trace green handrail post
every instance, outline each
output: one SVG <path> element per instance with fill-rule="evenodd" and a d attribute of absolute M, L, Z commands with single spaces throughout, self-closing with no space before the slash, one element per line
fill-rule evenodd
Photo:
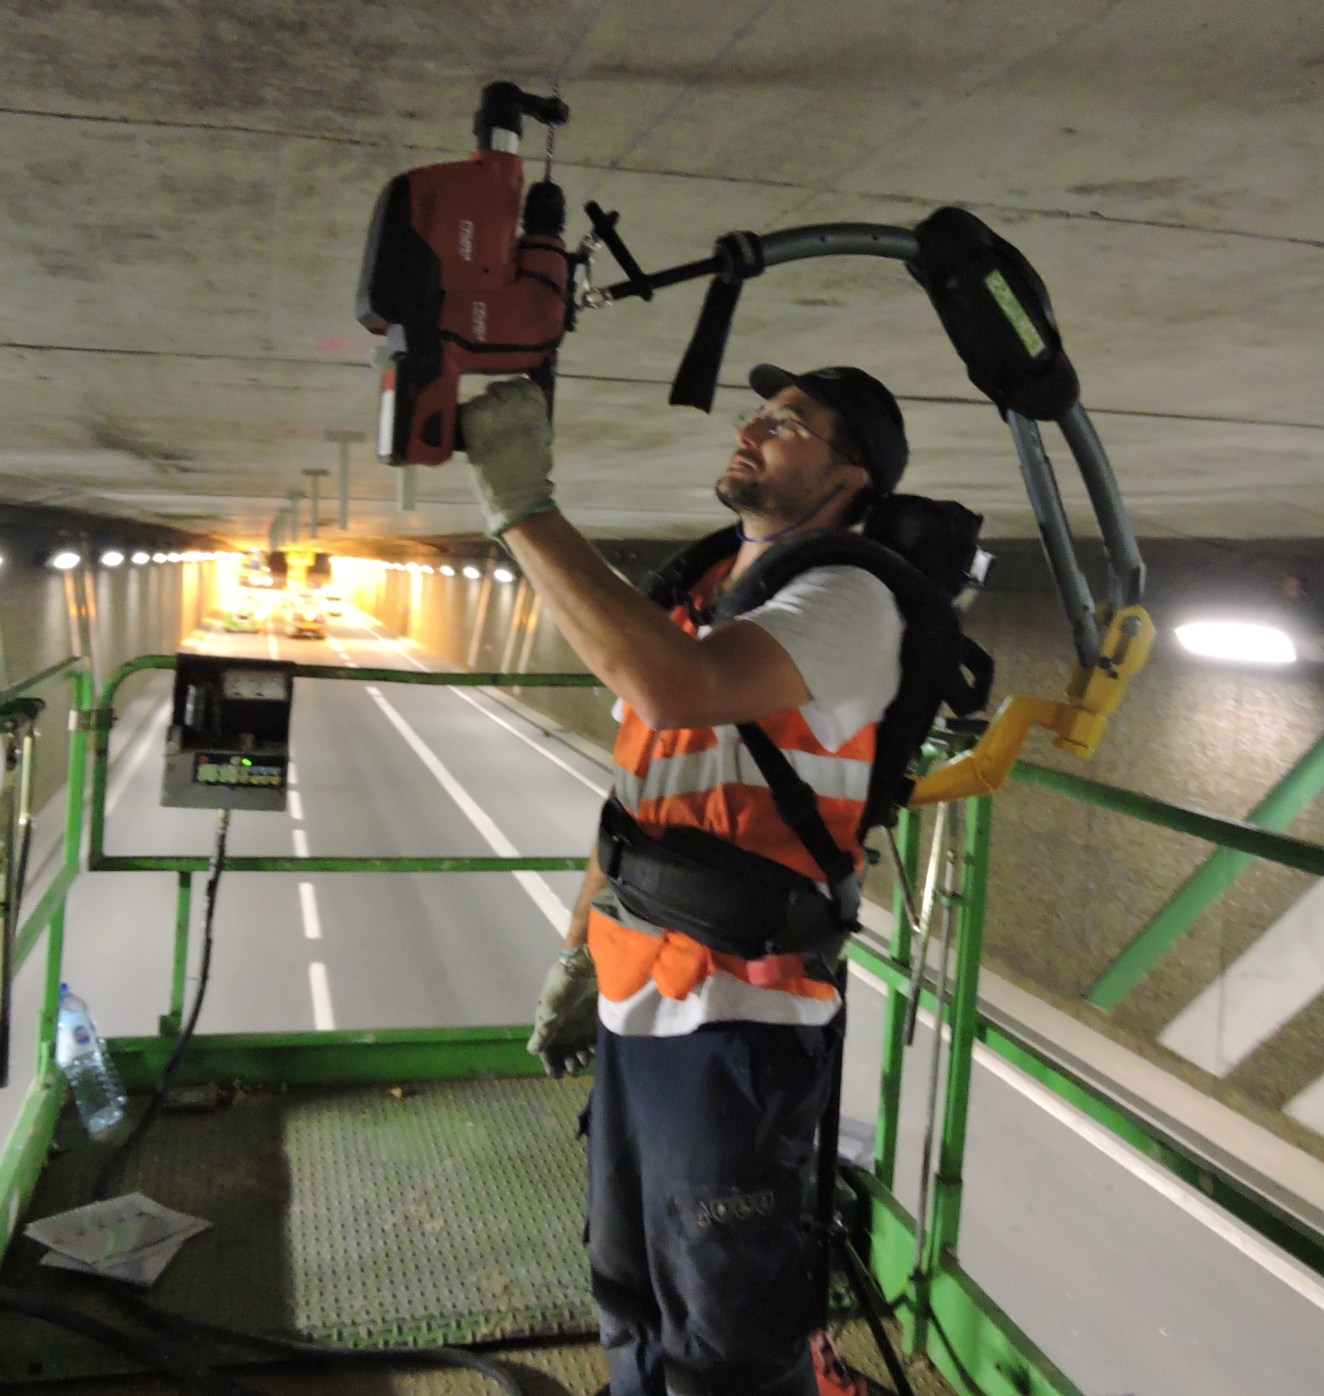
<path fill-rule="evenodd" d="M 159 1019 L 158 1031 L 161 1036 L 176 1036 L 181 1032 L 186 985 L 186 977 L 190 932 L 192 884 L 192 872 L 178 872 L 176 916 L 170 1011 Z"/>
<path fill-rule="evenodd" d="M 63 867 L 76 870 L 80 864 L 87 755 L 87 719 L 92 710 L 94 697 L 93 682 L 87 662 L 81 659 L 71 675 L 73 686 L 68 756 L 66 813 L 63 840 Z M 48 930 L 45 985 L 39 1030 L 37 1072 L 39 1081 L 55 1071 L 54 1050 L 61 978 L 66 890 L 51 917 Z"/>
<path fill-rule="evenodd" d="M 899 1131 L 899 1120 L 904 1051 L 904 1032 L 908 998 L 907 989 L 889 985 L 885 1000 L 879 1106 L 874 1156 L 874 1176 L 888 1188 L 893 1188 Z M 917 811 L 902 810 L 899 814 L 895 834 L 902 864 L 911 885 L 915 885 L 918 870 L 921 834 L 921 814 Z M 894 926 L 890 949 L 892 961 L 903 970 L 909 970 L 911 963 L 911 932 L 903 891 L 898 882 L 893 891 L 893 910 Z"/>
<path fill-rule="evenodd" d="M 951 1037 L 948 1059 L 942 1131 L 924 1269 L 932 1275 L 945 1253 L 957 1254 L 963 1187 L 963 1168 L 970 1100 L 973 1050 L 978 1030 L 978 992 L 982 947 L 992 812 L 990 796 L 967 800 L 966 815 L 967 826 L 953 989 L 949 1013 Z"/>
<path fill-rule="evenodd" d="M 66 812 L 61 865 L 54 879 L 21 926 L 16 937 L 14 972 L 20 968 L 45 931 L 47 947 L 34 1075 L 13 1128 L 0 1153 L 0 1255 L 5 1249 L 17 1222 L 35 1189 L 65 1096 L 65 1085 L 53 1058 L 62 964 L 64 913 L 67 890 L 79 871 L 87 753 L 86 734 L 94 693 L 87 659 L 72 656 L 0 692 L 0 704 L 66 677 L 72 682 L 70 735 L 66 787 Z"/>
<path fill-rule="evenodd" d="M 1149 972 L 1206 911 L 1251 865 L 1254 855 L 1220 846 L 1198 867 L 1116 957 L 1085 994 L 1086 1002 L 1108 1012 Z M 1320 738 L 1246 817 L 1246 824 L 1281 834 L 1306 807 L 1324 791 L 1324 737 Z"/>

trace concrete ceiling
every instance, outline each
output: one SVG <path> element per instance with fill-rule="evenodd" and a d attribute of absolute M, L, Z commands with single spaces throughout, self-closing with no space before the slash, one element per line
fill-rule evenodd
<path fill-rule="evenodd" d="M 305 468 L 337 465 L 325 432 L 374 428 L 376 343 L 352 317 L 365 222 L 381 184 L 404 167 L 464 156 L 480 85 L 499 76 L 544 91 L 558 72 L 573 118 L 558 140 L 558 167 L 580 235 L 586 196 L 622 212 L 622 232 L 646 268 L 702 256 L 722 231 L 835 220 L 913 223 L 938 204 L 962 201 L 1022 247 L 1047 279 L 1085 394 L 1143 535 L 1323 536 L 1321 342 L 1324 320 L 1324 8 L 1301 0 L 692 0 L 452 1 L 0 0 L 0 496 L 260 536 Z M 774 269 L 744 292 L 713 417 L 666 406 L 666 392 L 704 289 L 694 284 L 584 317 L 563 351 L 557 418 L 560 496 L 569 515 L 600 536 L 692 534 L 721 517 L 710 493 L 751 362 L 856 362 L 880 374 L 904 400 L 912 443 L 911 489 L 957 497 L 988 514 L 995 534 L 1032 531 L 1009 439 L 994 410 L 977 398 L 925 299 L 895 264 L 842 258 Z M 477 527 L 462 464 L 424 473 L 416 513 L 394 509 L 394 479 L 363 444 L 352 447 L 355 534 L 447 534 Z M 1061 471 L 1073 518 L 1088 519 L 1073 471 Z"/>

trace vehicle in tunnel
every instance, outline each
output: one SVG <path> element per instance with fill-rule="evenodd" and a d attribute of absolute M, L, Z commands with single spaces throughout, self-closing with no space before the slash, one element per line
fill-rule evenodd
<path fill-rule="evenodd" d="M 258 633 L 262 625 L 262 617 L 253 601 L 242 596 L 231 604 L 224 614 L 223 623 L 225 629 L 232 633 Z"/>
<path fill-rule="evenodd" d="M 323 640 L 327 638 L 327 623 L 326 616 L 316 596 L 310 593 L 301 593 L 290 597 L 285 610 L 285 633 L 288 638 L 307 638 Z"/>

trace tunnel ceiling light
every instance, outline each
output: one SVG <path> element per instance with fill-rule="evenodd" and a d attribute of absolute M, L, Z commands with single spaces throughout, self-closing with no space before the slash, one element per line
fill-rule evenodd
<path fill-rule="evenodd" d="M 81 560 L 79 553 L 66 549 L 56 552 L 50 559 L 50 566 L 58 570 L 67 571 L 77 566 Z"/>
<path fill-rule="evenodd" d="M 101 565 L 110 568 L 120 567 L 125 560 L 125 556 L 121 551 L 114 549 L 108 549 L 101 554 L 100 561 Z"/>
<path fill-rule="evenodd" d="M 133 553 L 130 560 L 134 566 L 141 566 L 145 565 L 151 561 L 151 555 L 143 550 L 138 550 Z"/>
<path fill-rule="evenodd" d="M 432 575 L 436 574 L 433 566 L 425 564 L 422 568 L 422 570 L 425 574 Z"/>
<path fill-rule="evenodd" d="M 1177 627 L 1176 634 L 1180 643 L 1187 651 L 1203 657 L 1234 662 L 1278 666 L 1294 663 L 1297 657 L 1295 646 L 1286 632 L 1277 627 L 1261 623 L 1210 620 L 1190 623 Z"/>
<path fill-rule="evenodd" d="M 152 562 L 159 564 L 167 561 L 167 555 L 162 552 L 157 552 L 152 555 Z"/>
<path fill-rule="evenodd" d="M 514 581 L 514 574 L 508 569 L 504 567 L 497 567 L 493 574 L 495 581 L 502 583 L 508 583 Z"/>
<path fill-rule="evenodd" d="M 406 565 L 405 570 L 409 571 L 410 573 L 417 574 L 421 573 L 421 566 L 416 562 L 411 562 Z"/>
<path fill-rule="evenodd" d="M 439 568 L 441 575 L 448 577 L 453 577 L 457 574 L 454 567 L 448 564 L 444 564 Z"/>
<path fill-rule="evenodd" d="M 470 580 L 478 580 L 482 575 L 480 569 L 470 563 L 463 568 L 463 576 Z"/>

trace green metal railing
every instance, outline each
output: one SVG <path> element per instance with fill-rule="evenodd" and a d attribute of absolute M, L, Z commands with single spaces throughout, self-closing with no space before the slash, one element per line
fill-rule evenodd
<path fill-rule="evenodd" d="M 975 1047 L 983 1044 L 1324 1274 L 1324 1237 L 1299 1218 L 1142 1117 L 1015 1029 L 981 1012 L 978 997 L 993 802 L 983 797 L 965 803 L 952 994 L 940 1017 L 951 1033 L 934 1179 L 922 1253 L 914 1262 L 916 1224 L 894 1196 L 905 1025 L 913 950 L 899 901 L 890 945 L 858 936 L 848 954 L 887 985 L 875 1167 L 851 1176 L 869 1202 L 871 1266 L 901 1320 L 910 1351 L 926 1353 L 958 1391 L 974 1396 L 1080 1396 L 1069 1380 L 962 1270 L 959 1260 L 965 1145 Z M 18 941 L 25 957 L 45 932 L 49 933 L 37 1077 L 0 1162 L 0 1250 L 7 1241 L 41 1170 L 65 1092 L 52 1059 L 66 892 L 78 871 L 88 730 L 94 734 L 91 792 L 87 803 L 89 871 L 161 871 L 177 878 L 171 999 L 156 1036 L 115 1039 L 109 1044 L 131 1090 L 153 1087 L 178 1035 L 184 1000 L 194 876 L 208 867 L 207 858 L 105 854 L 104 843 L 110 733 L 118 689 L 132 673 L 174 668 L 173 656 L 146 656 L 120 668 L 107 683 L 94 710 L 87 665 L 74 659 L 0 695 L 0 703 L 64 678 L 74 685 L 64 859 L 56 880 L 24 923 Z M 540 1067 L 524 1050 L 525 1026 L 472 1029 L 201 1035 L 191 1043 L 178 1081 L 301 1085 L 537 1074 Z M 1249 854 L 1324 874 L 1324 849 L 1240 821 L 1226 820 L 1027 763 L 1018 763 L 1013 778 Z M 234 857 L 227 869 L 254 872 L 497 872 L 574 870 L 585 866 L 583 858 L 367 857 Z M 301 678 L 434 686 L 593 687 L 597 681 L 585 674 L 461 674 L 299 665 L 293 671 Z M 899 850 L 913 882 L 918 867 L 921 827 L 918 814 L 903 813 L 897 831 Z M 926 982 L 920 989 L 921 1004 L 936 1008 L 934 989 Z"/>
<path fill-rule="evenodd" d="M 18 698 L 35 695 L 65 681 L 71 685 L 70 718 L 66 792 L 66 813 L 60 863 L 52 882 L 17 929 L 12 970 L 15 977 L 45 933 L 46 953 L 34 1075 L 10 1136 L 0 1152 L 0 1255 L 4 1252 L 17 1221 L 37 1182 L 64 1099 L 65 1084 L 53 1058 L 63 951 L 65 903 L 68 891 L 79 872 L 84 810 L 88 722 L 95 692 L 87 659 L 72 656 L 0 692 L 0 711 Z"/>
<path fill-rule="evenodd" d="M 148 655 L 125 664 L 108 679 L 99 700 L 93 726 L 96 735 L 89 826 L 88 870 L 102 872 L 146 871 L 173 872 L 178 877 L 170 1010 L 160 1018 L 160 1032 L 167 1037 L 179 1031 L 182 1018 L 191 919 L 194 875 L 206 872 L 210 861 L 204 856 L 107 855 L 104 851 L 105 805 L 110 734 L 117 691 L 132 674 L 148 670 L 174 670 L 175 656 Z M 508 857 L 439 855 L 419 857 L 370 855 L 362 856 L 228 856 L 225 865 L 228 872 L 339 873 L 425 873 L 549 871 L 577 871 L 586 868 L 585 857 L 553 856 Z M 593 675 L 577 673 L 453 673 L 301 664 L 293 667 L 295 677 L 368 683 L 398 683 L 435 687 L 600 687 Z M 294 1051 L 317 1046 L 316 1058 L 326 1063 L 325 1034 L 289 1034 L 279 1039 Z M 124 1041 L 123 1053 L 137 1060 L 150 1061 L 155 1045 L 151 1039 Z M 433 1048 L 452 1039 L 448 1029 L 427 1039 Z M 371 1040 L 380 1051 L 387 1038 L 375 1033 Z M 383 1059 L 382 1070 L 391 1075 Z"/>
<path fill-rule="evenodd" d="M 133 673 L 174 669 L 175 656 L 149 654 L 124 665 L 109 678 L 96 702 L 87 661 L 72 658 L 0 693 L 0 705 L 65 679 L 73 684 L 63 859 L 56 876 L 18 932 L 14 966 L 20 967 L 45 932 L 47 951 L 35 1077 L 0 1159 L 0 1255 L 4 1251 L 40 1174 L 66 1092 L 53 1055 L 63 948 L 64 910 L 68 891 L 78 874 L 85 807 L 88 831 L 88 871 L 162 871 L 177 875 L 170 1003 L 155 1037 L 112 1039 L 108 1044 L 130 1090 L 149 1089 L 158 1078 L 181 1027 L 195 874 L 208 869 L 206 857 L 110 856 L 104 852 L 110 741 L 117 691 Z M 191 1043 L 179 1082 L 214 1080 L 299 1084 L 537 1074 L 541 1067 L 524 1050 L 527 1027 L 200 1036 Z M 495 872 L 580 870 L 587 864 L 583 857 L 233 857 L 226 860 L 226 870 L 252 872 Z M 598 682 L 588 674 L 457 674 L 296 664 L 295 677 L 437 686 L 532 687 L 595 687 Z M 90 800 L 84 800 L 89 731 L 94 736 Z"/>
<path fill-rule="evenodd" d="M 951 1037 L 936 1167 L 920 1262 L 914 1265 L 915 1221 L 894 1196 L 903 1060 L 903 1035 L 911 984 L 912 950 L 909 924 L 899 892 L 895 898 L 893 939 L 884 947 L 865 934 L 850 944 L 849 956 L 886 985 L 879 1115 L 873 1170 L 853 1177 L 872 1202 L 872 1265 L 880 1284 L 902 1321 L 909 1351 L 926 1353 L 959 1391 L 990 1396 L 1030 1393 L 1072 1396 L 1076 1388 L 962 1271 L 958 1258 L 965 1142 L 972 1068 L 976 1043 L 995 1053 L 1319 1273 L 1324 1275 L 1324 1232 L 1288 1205 L 1202 1153 L 1186 1139 L 1121 1101 L 1046 1047 L 980 1011 L 977 998 L 991 825 L 991 800 L 969 800 L 951 997 L 941 1017 Z M 1258 823 L 1230 820 L 1026 762 L 1018 762 L 1011 775 L 1020 782 L 1220 845 L 1238 857 L 1258 857 L 1324 876 L 1324 847 L 1271 832 Z M 913 886 L 919 865 L 920 820 L 916 813 L 903 812 L 896 829 L 900 854 Z M 1295 767 L 1290 791 L 1269 804 L 1269 818 L 1279 820 L 1317 777 L 1308 760 Z M 921 1005 L 933 1012 L 937 998 L 927 982 L 920 992 Z"/>

